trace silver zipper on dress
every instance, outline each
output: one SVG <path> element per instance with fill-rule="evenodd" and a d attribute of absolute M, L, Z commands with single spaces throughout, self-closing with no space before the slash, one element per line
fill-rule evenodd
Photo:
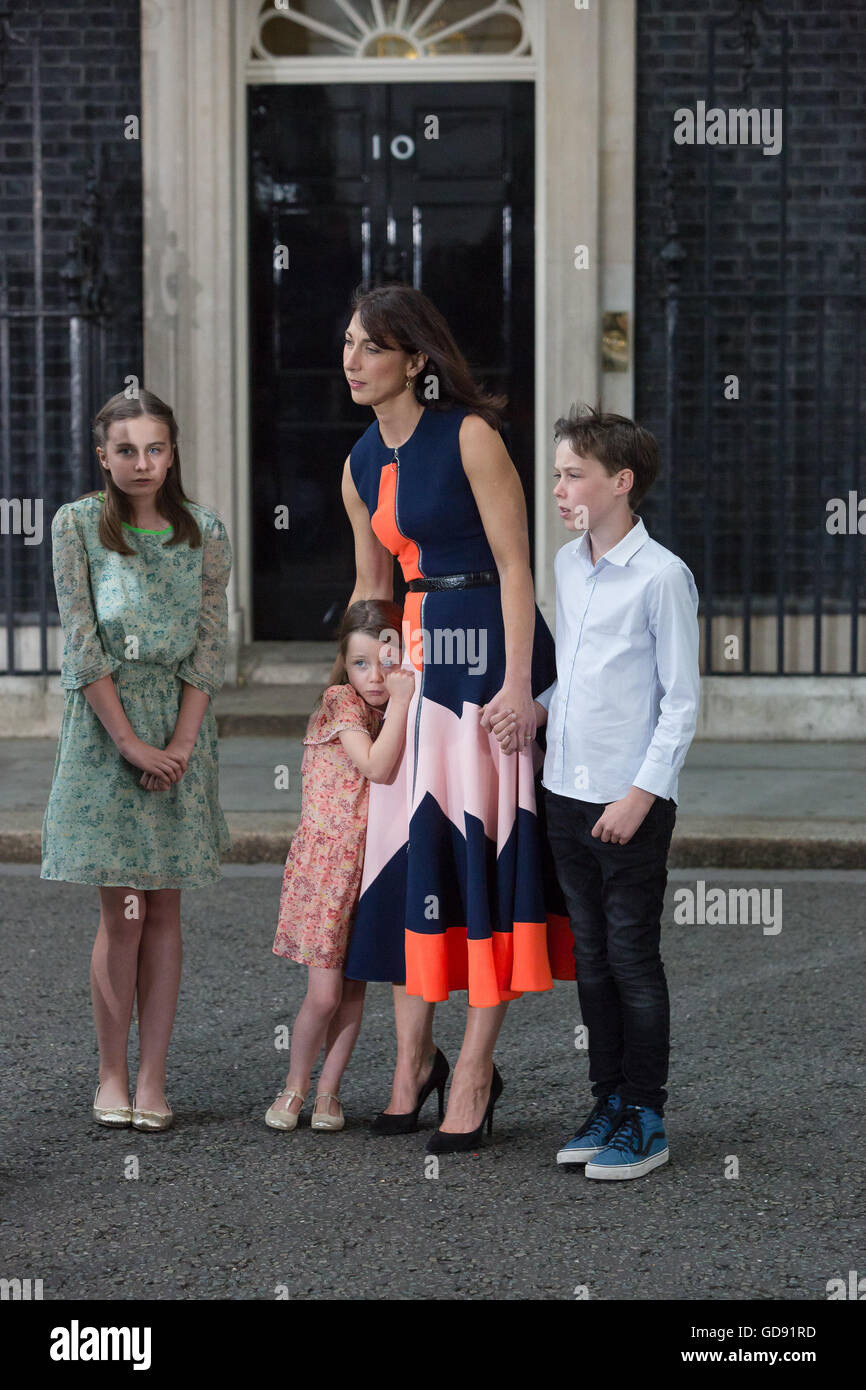
<path fill-rule="evenodd" d="M 395 499 L 395 520 L 397 528 L 401 535 L 406 535 L 402 531 L 399 520 L 398 494 L 399 490 L 399 454 L 398 449 L 395 445 L 394 450 L 394 457 L 392 461 L 396 466 Z"/>
<path fill-rule="evenodd" d="M 426 677 L 427 663 L 424 661 L 422 669 L 422 678 L 418 696 L 418 701 L 416 713 L 416 721 L 414 735 L 414 753 L 413 768 L 412 799 L 414 803 L 415 784 L 417 775 L 419 737 L 420 733 L 420 718 L 422 706 L 424 682 Z M 422 602 L 420 608 L 422 635 L 424 627 L 424 607 L 427 596 L 426 592 L 422 597 Z M 422 641 L 422 653 L 423 651 L 423 639 Z"/>

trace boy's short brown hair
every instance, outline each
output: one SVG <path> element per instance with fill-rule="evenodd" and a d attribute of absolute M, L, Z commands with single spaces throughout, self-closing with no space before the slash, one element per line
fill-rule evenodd
<path fill-rule="evenodd" d="M 557 445 L 564 438 L 574 454 L 597 459 L 611 476 L 625 468 L 632 469 L 634 480 L 628 499 L 632 510 L 637 507 L 658 476 L 660 459 L 658 443 L 652 433 L 623 416 L 597 411 L 593 407 L 573 405 L 568 416 L 557 420 L 554 427 L 554 441 Z"/>

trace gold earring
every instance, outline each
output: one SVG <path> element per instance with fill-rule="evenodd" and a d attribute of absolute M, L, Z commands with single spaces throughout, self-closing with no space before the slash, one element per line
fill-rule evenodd
<path fill-rule="evenodd" d="M 412 379 L 407 375 L 406 382 L 406 388 L 408 389 L 412 387 Z"/>

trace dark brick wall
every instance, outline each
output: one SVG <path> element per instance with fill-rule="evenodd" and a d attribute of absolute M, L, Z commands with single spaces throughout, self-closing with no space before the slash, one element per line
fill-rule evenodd
<path fill-rule="evenodd" d="M 718 31 L 714 93 L 708 83 L 709 21 L 755 8 L 704 0 L 638 0 L 636 416 L 664 441 L 670 492 L 660 482 L 644 508 L 652 531 L 691 564 L 701 591 L 737 598 L 751 584 L 758 612 L 772 607 L 779 587 L 788 612 L 812 611 L 817 590 L 826 612 L 845 610 L 857 589 L 857 553 L 863 538 L 826 536 L 825 501 L 866 485 L 862 470 L 864 368 L 862 294 L 856 259 L 866 240 L 866 11 L 860 0 L 767 0 L 762 13 L 771 21 L 787 20 L 789 43 L 788 96 L 782 97 L 780 29 L 757 15 L 749 90 L 744 93 L 744 49 L 739 22 Z M 702 100 L 719 107 L 783 107 L 783 153 L 769 157 L 753 146 L 678 146 L 673 141 L 674 111 Z M 679 226 L 683 292 L 721 291 L 709 315 L 705 297 L 683 298 L 675 391 L 680 426 L 671 459 L 665 434 L 666 349 L 663 251 L 669 238 L 671 209 Z M 740 401 L 724 401 L 721 382 L 728 372 L 740 376 Z M 710 172 L 714 177 L 711 248 L 705 243 Z M 670 155 L 672 196 L 666 206 L 664 156 Z M 784 312 L 777 290 L 797 291 Z M 787 208 L 786 247 L 780 223 L 781 208 Z M 706 409 L 705 384 L 710 378 L 710 409 Z"/>
<path fill-rule="evenodd" d="M 3 39 L 0 99 L 0 257 L 5 256 L 11 309 L 34 308 L 33 54 L 38 35 L 41 57 L 41 84 L 44 305 L 50 310 L 65 310 L 68 304 L 64 273 L 88 208 L 94 224 L 94 255 L 104 290 L 106 313 L 102 348 L 95 342 L 92 381 L 85 405 L 86 423 L 105 398 L 122 387 L 125 374 L 142 372 L 142 205 L 140 141 L 124 139 L 124 117 L 140 114 L 140 0 L 117 0 L 101 5 L 81 0 L 45 0 L 38 4 L 7 0 L 10 26 L 24 43 Z M 58 505 L 97 483 L 96 464 L 80 486 L 71 447 L 69 322 L 65 314 L 46 320 L 45 345 L 46 446 L 43 494 L 45 532 Z M 11 395 L 11 481 L 3 476 L 3 496 L 39 496 L 36 447 L 35 336 L 33 319 L 15 318 L 10 323 Z M 49 539 L 41 546 L 24 547 L 22 538 L 3 537 L 0 544 L 15 549 L 15 600 L 19 621 L 27 621 L 38 607 L 46 573 L 49 611 L 54 609 Z M 95 181 L 98 202 L 88 204 L 88 177 L 95 165 L 102 171 Z"/>

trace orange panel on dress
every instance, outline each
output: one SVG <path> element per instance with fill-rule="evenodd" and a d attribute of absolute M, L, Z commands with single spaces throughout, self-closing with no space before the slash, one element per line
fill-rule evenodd
<path fill-rule="evenodd" d="M 405 580 L 423 577 L 419 564 L 420 554 L 417 544 L 402 534 L 398 527 L 396 517 L 396 500 L 397 468 L 393 461 L 381 469 L 376 510 L 371 517 L 371 526 L 378 539 L 399 560 Z"/>
<path fill-rule="evenodd" d="M 424 646 L 421 620 L 422 604 L 424 597 L 424 592 L 407 592 L 404 602 L 402 624 L 402 638 L 405 650 L 415 670 L 420 673 L 423 669 L 423 656 Z"/>
<path fill-rule="evenodd" d="M 445 1001 L 453 991 L 468 989 L 470 1006 L 491 1007 L 519 997 L 524 991 L 541 992 L 554 988 L 546 952 L 547 923 L 515 923 L 513 932 L 493 931 L 490 937 L 469 940 L 464 927 L 452 927 L 441 933 L 405 932 L 406 992 L 430 1002 Z"/>
<path fill-rule="evenodd" d="M 420 565 L 420 552 L 417 544 L 403 535 L 398 528 L 396 518 L 396 498 L 397 468 L 393 461 L 381 469 L 376 511 L 371 515 L 371 526 L 378 539 L 398 559 L 406 581 L 423 577 Z M 404 604 L 402 640 L 410 661 L 419 673 L 423 667 L 423 639 L 420 630 L 423 593 L 407 593 Z"/>

